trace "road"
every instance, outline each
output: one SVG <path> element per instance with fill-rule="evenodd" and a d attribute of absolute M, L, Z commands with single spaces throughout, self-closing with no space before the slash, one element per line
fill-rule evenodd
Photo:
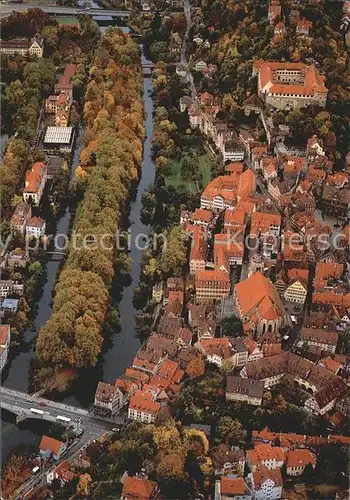
<path fill-rule="evenodd" d="M 105 16 L 116 17 L 124 19 L 129 19 L 130 17 L 131 11 L 125 10 L 126 11 L 109 10 L 94 8 L 85 9 L 70 7 L 51 6 L 40 4 L 13 4 L 1 4 L 0 11 L 0 18 L 5 17 L 9 15 L 14 11 L 19 12 L 23 12 L 29 9 L 39 8 L 45 12 L 56 15 L 73 16 L 79 14 L 87 14 L 91 16 L 96 16 L 101 15 Z"/>
<path fill-rule="evenodd" d="M 47 467 L 42 470 L 37 474 L 33 475 L 26 481 L 20 485 L 16 492 L 15 498 L 19 500 L 26 498 L 33 494 L 34 491 L 47 484 L 46 475 L 59 464 L 58 463 L 53 465 L 51 464 Z M 62 456 L 62 460 L 71 460 L 94 440 L 89 433 L 84 433 L 82 437 L 78 440 L 73 443 Z"/>
<path fill-rule="evenodd" d="M 184 13 L 186 20 L 186 29 L 184 38 L 181 50 L 181 56 L 180 61 L 182 66 L 186 68 L 187 74 L 187 79 L 190 84 L 191 95 L 193 102 L 197 102 L 198 100 L 197 92 L 194 83 L 193 75 L 188 66 L 186 56 L 187 44 L 191 27 L 192 27 L 191 12 L 191 6 L 188 0 L 184 0 Z"/>
<path fill-rule="evenodd" d="M 97 437 L 106 431 L 110 430 L 117 425 L 121 425 L 124 421 L 123 417 L 116 415 L 112 420 L 95 415 L 84 409 L 67 405 L 46 399 L 33 397 L 21 392 L 2 387 L 1 390 L 1 399 L 0 403 L 2 407 L 23 418 L 33 418 L 50 421 L 56 421 L 59 415 L 70 419 L 69 425 L 79 428 L 85 429 L 86 432 L 93 437 Z M 42 414 L 36 414 L 30 410 L 33 408 L 44 413 Z"/>

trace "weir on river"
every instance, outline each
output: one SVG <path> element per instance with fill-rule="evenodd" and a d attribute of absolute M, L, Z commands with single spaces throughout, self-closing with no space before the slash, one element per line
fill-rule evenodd
<path fill-rule="evenodd" d="M 121 375 L 130 363 L 139 347 L 140 343 L 135 334 L 135 317 L 138 311 L 133 307 L 133 297 L 134 291 L 139 282 L 141 267 L 142 251 L 133 244 L 129 255 L 132 259 L 132 268 L 130 274 L 130 284 L 123 289 L 121 299 L 119 303 L 120 319 L 120 331 L 116 332 L 106 340 L 103 351 L 96 367 L 87 370 L 86 374 L 74 383 L 69 391 L 60 399 L 67 404 L 75 406 L 88 407 L 92 402 L 98 380 L 102 380 L 113 383 L 117 376 Z M 4 386 L 26 392 L 28 388 L 28 373 L 31 359 L 33 359 L 37 332 L 51 315 L 51 300 L 61 259 L 49 260 L 46 267 L 47 277 L 42 296 L 39 302 L 35 323 L 35 331 L 28 331 L 24 336 L 24 344 L 15 352 L 11 352 L 9 362 L 3 372 L 2 377 Z M 149 228 L 140 222 L 141 203 L 141 197 L 147 187 L 154 182 L 155 168 L 152 160 L 151 141 L 153 129 L 152 117 L 153 107 L 152 93 L 152 79 L 144 77 L 144 104 L 146 137 L 144 142 L 143 161 L 137 193 L 130 203 L 129 226 L 131 233 L 131 241 L 135 243 L 135 237 L 139 234 L 149 234 Z M 3 460 L 7 457 L 12 448 L 20 443 L 38 443 L 40 437 L 31 431 L 33 425 L 37 433 L 36 424 L 25 424 L 24 429 L 16 427 L 12 422 L 3 421 Z M 72 213 L 68 207 L 63 216 L 58 220 L 56 234 L 68 234 Z M 79 162 L 81 133 L 77 140 L 72 169 L 73 173 Z M 142 63 L 148 65 L 152 63 L 145 57 L 142 45 Z"/>

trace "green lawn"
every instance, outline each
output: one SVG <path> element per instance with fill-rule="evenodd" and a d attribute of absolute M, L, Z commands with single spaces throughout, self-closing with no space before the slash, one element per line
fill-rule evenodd
<path fill-rule="evenodd" d="M 169 164 L 170 166 L 170 173 L 165 178 L 167 186 L 172 186 L 180 193 L 191 192 L 189 193 L 195 194 L 203 189 L 208 184 L 211 179 L 211 162 L 209 157 L 205 154 L 198 157 L 198 167 L 202 178 L 201 182 L 184 179 L 181 176 L 181 160 L 171 160 Z"/>
<path fill-rule="evenodd" d="M 79 22 L 77 17 L 71 16 L 67 16 L 69 17 L 57 17 L 57 20 L 60 25 L 75 25 L 79 26 Z"/>

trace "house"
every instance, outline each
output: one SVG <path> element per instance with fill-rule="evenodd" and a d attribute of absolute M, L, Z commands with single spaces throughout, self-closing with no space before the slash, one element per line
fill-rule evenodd
<path fill-rule="evenodd" d="M 76 65 L 74 64 L 67 64 L 65 68 L 64 72 L 60 77 L 58 81 L 55 85 L 55 89 L 54 89 L 56 94 L 64 94 L 69 95 L 72 99 L 73 95 L 73 87 L 72 80 L 75 75 L 76 71 Z"/>
<path fill-rule="evenodd" d="M 322 212 L 327 215 L 331 215 L 333 217 L 338 217 L 344 219 L 349 218 L 350 210 L 350 189 L 347 188 L 339 189 L 336 186 L 327 184 L 323 189 L 322 198 Z"/>
<path fill-rule="evenodd" d="M 24 202 L 20 202 L 16 207 L 14 213 L 11 218 L 10 222 L 11 232 L 18 232 L 23 235 L 24 235 L 27 222 L 31 219 L 32 215 L 32 208 L 30 204 Z"/>
<path fill-rule="evenodd" d="M 255 444 L 254 449 L 246 451 L 246 461 L 249 468 L 253 473 L 262 465 L 270 470 L 276 469 L 282 467 L 285 461 L 285 454 L 282 448 L 278 446 L 272 446 L 269 444 Z"/>
<path fill-rule="evenodd" d="M 259 348 L 254 340 L 249 337 L 244 338 L 244 342 L 247 348 L 248 352 L 248 357 L 247 362 L 257 361 L 263 357 L 263 353 L 262 352 Z"/>
<path fill-rule="evenodd" d="M 231 447 L 228 445 L 223 443 L 218 446 L 213 448 L 212 448 L 210 452 L 214 468 L 215 476 L 221 475 L 236 474 L 240 476 L 244 476 L 245 462 L 245 454 L 244 450 L 236 448 Z"/>
<path fill-rule="evenodd" d="M 252 378 L 256 380 L 264 381 L 266 387 L 271 387 L 277 384 L 287 375 L 286 381 L 296 386 L 311 395 L 305 402 L 305 409 L 315 414 L 322 415 L 334 407 L 337 398 L 343 397 L 346 392 L 346 386 L 341 379 L 320 366 L 314 364 L 310 361 L 291 352 L 283 352 L 279 354 L 262 359 L 256 362 L 247 363 L 239 374 L 244 378 Z"/>
<path fill-rule="evenodd" d="M 162 301 L 164 289 L 163 291 L 163 281 L 162 281 L 155 284 L 152 289 L 152 298 L 156 303 L 160 303 Z"/>
<path fill-rule="evenodd" d="M 306 36 L 310 35 L 309 34 L 309 32 L 312 27 L 313 23 L 304 19 L 300 19 L 297 23 L 296 30 L 296 34 Z"/>
<path fill-rule="evenodd" d="M 33 203 L 37 207 L 39 204 L 46 184 L 47 178 L 47 165 L 43 162 L 35 162 L 27 173 L 25 180 L 25 185 L 23 193 L 23 198 L 25 202 Z"/>
<path fill-rule="evenodd" d="M 320 74 L 314 65 L 309 66 L 303 63 L 295 63 L 275 62 L 258 60 L 253 63 L 253 76 L 258 76 L 258 96 L 264 100 L 266 104 L 278 109 L 298 109 L 311 105 L 317 105 L 321 107 L 325 107 L 327 98 L 328 90 L 325 86 L 325 77 Z"/>
<path fill-rule="evenodd" d="M 227 376 L 226 395 L 226 400 L 244 402 L 256 406 L 261 406 L 263 395 L 264 383 L 260 381 L 246 379 L 242 379 L 242 377 L 232 376 Z"/>
<path fill-rule="evenodd" d="M 270 21 L 270 25 L 273 25 L 277 19 L 277 18 L 281 17 L 281 11 L 282 11 L 281 7 L 279 3 L 275 1 L 271 1 L 271 2 L 268 9 L 268 20 Z"/>
<path fill-rule="evenodd" d="M 70 464 L 68 460 L 64 460 L 48 472 L 46 474 L 46 482 L 50 487 L 54 480 L 59 480 L 61 487 L 66 483 L 72 481 L 76 476 L 76 474 L 72 472 Z"/>
<path fill-rule="evenodd" d="M 199 72 L 201 72 L 207 68 L 207 64 L 202 60 L 198 61 L 195 65 L 195 70 Z"/>
<path fill-rule="evenodd" d="M 305 409 L 316 415 L 324 415 L 334 409 L 337 399 L 341 398 L 348 393 L 348 388 L 344 382 L 338 377 L 333 376 L 329 383 L 325 385 L 311 396 L 305 401 Z"/>
<path fill-rule="evenodd" d="M 204 229 L 200 226 L 191 225 L 187 227 L 186 231 L 191 235 L 191 246 L 189 263 L 190 265 L 190 274 L 194 275 L 197 271 L 204 270 L 206 266 L 207 246 L 207 238 Z"/>
<path fill-rule="evenodd" d="M 323 351 L 327 351 L 333 354 L 335 354 L 337 344 L 338 340 L 338 334 L 336 331 L 326 330 L 328 329 L 312 328 L 302 327 L 300 331 L 300 340 L 305 343 L 309 346 L 316 346 L 321 347 Z"/>
<path fill-rule="evenodd" d="M 152 395 L 149 392 L 138 390 L 130 399 L 128 410 L 128 418 L 131 420 L 135 420 L 144 423 L 153 423 L 156 417 L 159 412 L 161 407 L 159 403 L 153 401 Z"/>
<path fill-rule="evenodd" d="M 233 365 L 233 359 L 236 354 L 231 343 L 231 339 L 227 337 L 221 338 L 202 339 L 194 345 L 206 358 L 209 363 L 215 364 L 220 368 L 222 367 L 224 362 L 229 362 Z"/>
<path fill-rule="evenodd" d="M 24 285 L 12 280 L 0 280 L 0 297 L 6 298 L 7 297 L 13 294 L 21 296 L 23 293 Z"/>
<path fill-rule="evenodd" d="M 32 217 L 28 222 L 26 226 L 26 235 L 29 237 L 33 237 L 38 238 L 45 235 L 46 225 L 46 224 L 45 220 L 40 217 Z"/>
<path fill-rule="evenodd" d="M 340 362 L 330 357 L 326 357 L 321 359 L 318 364 L 335 375 L 338 375 L 338 373 L 341 369 L 342 366 Z"/>
<path fill-rule="evenodd" d="M 250 500 L 253 498 L 250 490 L 245 482 L 243 478 L 236 478 L 235 476 L 231 477 L 222 477 L 216 481 L 215 486 L 215 500 L 224 500 L 228 499 L 239 500 Z"/>
<path fill-rule="evenodd" d="M 2 302 L 0 306 L 0 310 L 4 313 L 8 313 L 13 314 L 17 312 L 19 304 L 19 299 L 13 299 L 5 298 Z"/>
<path fill-rule="evenodd" d="M 47 436 L 43 434 L 39 447 L 40 455 L 46 459 L 51 457 L 55 460 L 59 460 L 61 456 L 67 448 L 67 443 L 63 442 Z"/>
<path fill-rule="evenodd" d="M 259 271 L 252 274 L 249 278 L 238 283 L 234 287 L 234 296 L 235 304 L 245 331 L 249 331 L 254 333 L 261 339 L 265 333 L 278 333 L 281 327 L 287 324 L 289 320 L 282 303 L 276 288 L 271 281 Z"/>
<path fill-rule="evenodd" d="M 276 213 L 268 213 L 255 211 L 251 217 L 251 224 L 250 237 L 256 237 L 263 236 L 271 234 L 278 236 L 280 235 L 281 225 L 281 215 Z"/>
<path fill-rule="evenodd" d="M 235 207 L 237 199 L 236 193 L 238 188 L 239 180 L 240 175 L 235 173 L 231 175 L 219 176 L 212 180 L 206 187 L 202 193 L 201 198 L 201 208 L 211 210 L 214 212 L 219 212 L 225 209 L 231 209 Z"/>
<path fill-rule="evenodd" d="M 192 219 L 194 225 L 202 226 L 203 228 L 207 228 L 212 222 L 214 218 L 214 215 L 212 211 L 199 208 L 196 208 L 195 213 L 194 211 Z"/>
<path fill-rule="evenodd" d="M 256 175 L 251 169 L 247 169 L 239 176 L 239 180 L 237 192 L 237 200 L 245 199 L 255 194 L 257 182 L 256 181 Z"/>
<path fill-rule="evenodd" d="M 197 303 L 203 303 L 201 302 L 211 303 L 221 299 L 229 295 L 230 293 L 230 278 L 227 272 L 215 270 L 204 270 L 200 271 L 197 271 L 195 276 L 196 298 Z"/>
<path fill-rule="evenodd" d="M 12 56 L 18 54 L 24 56 L 36 56 L 39 58 L 43 57 L 44 43 L 44 39 L 40 34 L 36 34 L 30 39 L 22 38 L 18 39 L 8 40 L 0 40 L 0 52 Z"/>
<path fill-rule="evenodd" d="M 214 241 L 214 264 L 216 269 L 225 271 L 229 273 L 230 271 L 230 266 L 238 265 L 242 265 L 244 252 L 243 236 L 242 231 L 238 230 L 231 235 L 230 233 L 225 233 L 215 234 Z"/>
<path fill-rule="evenodd" d="M 285 34 L 286 32 L 285 24 L 283 21 L 279 21 L 274 27 L 274 35 L 277 36 L 281 36 Z"/>
<path fill-rule="evenodd" d="M 157 483 L 149 480 L 143 477 L 133 476 L 127 476 L 123 481 L 123 487 L 121 495 L 121 500 L 152 500 L 158 497 L 159 492 L 159 488 Z"/>
<path fill-rule="evenodd" d="M 288 302 L 290 302 L 303 305 L 305 302 L 307 294 L 307 283 L 298 279 L 294 279 L 287 287 L 284 293 L 284 299 Z"/>
<path fill-rule="evenodd" d="M 311 465 L 314 469 L 316 464 L 316 459 L 315 455 L 306 449 L 295 449 L 287 453 L 287 457 L 286 466 L 287 474 L 291 476 L 297 476 L 301 475 L 304 471 L 306 466 Z"/>
<path fill-rule="evenodd" d="M 94 405 L 96 409 L 101 410 L 110 416 L 114 415 L 116 413 L 120 410 L 123 405 L 123 394 L 117 386 L 100 381 L 97 386 L 95 394 Z"/>
<path fill-rule="evenodd" d="M 228 133 L 224 134 L 220 134 L 224 136 L 221 141 L 222 145 L 219 149 L 222 155 L 224 163 L 228 161 L 233 162 L 240 162 L 244 160 L 245 154 L 245 149 L 240 140 L 232 133 Z M 218 139 L 220 143 L 220 136 Z"/>
<path fill-rule="evenodd" d="M 249 116 L 252 112 L 255 114 L 260 114 L 261 111 L 263 106 L 262 102 L 258 97 L 256 94 L 253 94 L 243 101 L 243 105 L 245 116 Z"/>
<path fill-rule="evenodd" d="M 282 498 L 283 481 L 281 472 L 279 468 L 272 470 L 270 470 L 263 466 L 261 466 L 253 472 L 248 475 L 247 481 L 248 485 L 252 491 L 254 496 L 255 500 L 276 500 Z"/>
<path fill-rule="evenodd" d="M 2 371 L 7 361 L 10 342 L 11 337 L 10 326 L 11 325 L 0 325 L 0 372 Z"/>

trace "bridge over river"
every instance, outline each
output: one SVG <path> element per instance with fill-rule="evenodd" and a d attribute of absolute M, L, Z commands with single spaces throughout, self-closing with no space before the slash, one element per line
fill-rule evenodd
<path fill-rule="evenodd" d="M 13 11 L 20 12 L 24 12 L 29 9 L 35 8 L 39 8 L 46 13 L 58 16 L 75 16 L 79 14 L 86 14 L 93 17 L 96 16 L 108 16 L 112 18 L 117 18 L 127 20 L 130 18 L 131 11 L 125 10 L 121 11 L 95 8 L 90 8 L 84 9 L 72 7 L 64 7 L 52 5 L 34 4 L 19 4 L 10 3 L 6 4 L 1 4 L 0 11 L 0 18 L 9 16 Z"/>
<path fill-rule="evenodd" d="M 44 420 L 50 422 L 56 422 L 68 426 L 72 426 L 77 430 L 83 430 L 88 431 L 89 435 L 97 437 L 106 431 L 109 431 L 117 425 L 121 425 L 124 421 L 123 417 L 116 415 L 113 419 L 94 414 L 88 410 L 49 400 L 26 394 L 26 393 L 2 387 L 0 397 L 0 407 L 16 415 L 16 424 L 27 419 L 33 419 Z"/>

